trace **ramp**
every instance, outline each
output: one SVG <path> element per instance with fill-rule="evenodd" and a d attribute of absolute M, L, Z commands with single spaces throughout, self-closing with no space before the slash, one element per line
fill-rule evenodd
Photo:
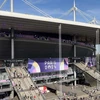
<path fill-rule="evenodd" d="M 45 100 L 45 98 L 43 94 L 41 93 L 36 84 L 32 79 L 30 75 L 28 74 L 27 70 L 23 67 L 13 67 L 9 68 L 6 68 L 6 70 L 9 76 L 9 78 L 11 81 L 14 89 L 18 95 L 19 99 L 22 100 Z"/>
<path fill-rule="evenodd" d="M 81 63 L 74 63 L 74 65 L 84 72 L 85 78 L 90 84 L 92 86 L 96 86 L 98 81 L 100 84 L 100 73 L 95 70 L 91 69 L 87 67 L 86 67 L 84 63 L 80 62 Z"/>

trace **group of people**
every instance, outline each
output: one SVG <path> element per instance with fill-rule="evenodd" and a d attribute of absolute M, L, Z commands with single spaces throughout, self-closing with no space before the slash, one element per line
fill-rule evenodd
<path fill-rule="evenodd" d="M 11 77 L 12 78 L 24 78 L 30 75 L 28 73 L 25 75 L 21 72 L 19 72 L 15 69 L 13 72 L 11 68 L 10 67 Z M 22 68 L 23 70 L 23 67 Z"/>
<path fill-rule="evenodd" d="M 64 100 L 100 100 L 100 95 L 98 95 L 94 97 L 79 97 L 81 98 L 74 97 L 72 98 L 68 97 L 61 99 Z"/>
<path fill-rule="evenodd" d="M 92 100 L 100 100 L 100 95 L 96 95 L 96 92 L 100 92 L 100 89 L 99 88 L 98 89 L 97 88 L 95 88 L 89 91 L 88 89 L 85 88 L 83 91 L 83 92 L 85 92 L 86 94 L 88 94 L 88 98 L 86 100 L 91 100 L 92 99 Z M 84 100 L 85 100 L 85 99 Z"/>
<path fill-rule="evenodd" d="M 19 73 L 19 70 L 16 69 L 12 70 L 12 68 L 10 68 L 10 71 L 13 75 L 12 75 L 12 80 L 15 79 L 17 80 L 17 83 L 15 83 L 14 87 L 15 87 L 16 90 L 17 90 L 18 92 L 24 92 L 25 95 L 21 97 L 23 98 L 23 100 L 27 100 L 28 98 L 29 100 L 35 100 L 35 98 L 38 98 L 36 97 L 37 95 L 40 96 L 40 92 L 38 93 L 35 92 L 36 87 L 33 86 L 33 84 L 30 84 L 30 83 L 28 85 L 30 84 L 30 86 L 29 87 L 26 87 L 26 89 L 23 89 L 22 83 L 23 81 L 22 81 L 23 79 L 28 78 L 26 76 L 29 76 L 28 73 L 25 74 L 24 73 L 20 73 L 21 71 Z M 29 93 L 30 95 L 26 95 L 26 92 L 23 91 L 30 91 L 30 93 Z M 36 95 L 35 94 L 34 95 L 31 92 L 34 91 L 34 93 L 36 93 Z"/>
<path fill-rule="evenodd" d="M 66 94 L 65 94 L 63 99 L 61 100 L 100 100 L 100 96 L 99 92 L 100 94 L 100 89 L 98 88 L 99 89 L 95 88 L 91 89 L 91 90 L 86 88 L 85 85 L 82 89 L 83 92 L 87 94 L 88 95 L 81 97 L 83 96 L 79 97 L 78 97 L 76 93 L 70 92 L 69 92 Z M 98 92 L 98 93 L 97 94 L 97 92 Z"/>
<path fill-rule="evenodd" d="M 23 98 L 23 100 L 28 100 L 26 99 L 35 100 L 36 96 L 32 96 L 32 94 L 30 94 L 30 96 L 25 95 Z"/>
<path fill-rule="evenodd" d="M 19 34 L 15 34 L 16 37 L 24 38 L 29 39 L 44 40 L 49 41 L 58 41 L 58 38 L 57 38 L 53 37 L 55 38 L 51 37 L 43 36 L 37 35 L 33 35 L 35 34 L 31 35 Z M 82 45 L 90 47 L 94 48 L 93 47 L 93 45 L 84 43 L 82 42 L 77 42 L 73 41 L 70 39 L 66 40 L 68 39 L 62 39 L 63 44 L 64 43 L 75 44 Z"/>
<path fill-rule="evenodd" d="M 16 68 L 13 72 L 12 68 L 10 68 L 11 78 L 18 78 L 22 77 L 22 73 L 17 72 Z"/>
<path fill-rule="evenodd" d="M 18 91 L 19 91 L 23 90 L 21 86 L 21 82 L 19 81 L 18 80 L 18 84 L 15 85 Z"/>

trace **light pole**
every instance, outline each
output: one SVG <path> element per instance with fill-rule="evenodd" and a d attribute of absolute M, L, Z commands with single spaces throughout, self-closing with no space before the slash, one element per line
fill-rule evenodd
<path fill-rule="evenodd" d="M 11 12 L 15 11 L 14 10 L 14 4 L 13 0 L 11 0 Z"/>

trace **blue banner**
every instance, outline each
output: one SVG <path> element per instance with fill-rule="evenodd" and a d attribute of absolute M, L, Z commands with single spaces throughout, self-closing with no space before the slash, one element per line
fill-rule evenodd
<path fill-rule="evenodd" d="M 63 70 L 67 70 L 68 68 L 68 58 L 65 58 L 61 59 L 61 62 L 59 62 L 59 58 L 44 58 L 40 59 L 36 59 L 32 60 L 34 59 L 29 59 L 28 62 L 28 69 L 29 73 L 34 73 L 47 72 L 59 71 Z"/>

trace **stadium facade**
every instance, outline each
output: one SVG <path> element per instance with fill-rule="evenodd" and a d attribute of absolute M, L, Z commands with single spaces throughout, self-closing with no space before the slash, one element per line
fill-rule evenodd
<path fill-rule="evenodd" d="M 82 63 L 86 57 L 95 57 L 99 52 L 96 53 L 96 48 L 98 52 L 99 50 L 99 45 L 95 45 L 100 43 L 99 42 L 99 37 L 100 31 L 99 33 L 100 26 L 98 25 L 84 23 L 78 22 L 59 19 L 54 18 L 50 18 L 32 15 L 16 13 L 14 12 L 0 11 L 0 56 L 1 62 L 0 66 L 1 72 L 1 84 L 1 89 L 0 93 L 2 99 L 3 97 L 1 93 L 7 94 L 6 96 L 9 94 L 11 95 L 15 89 L 16 92 L 16 89 L 12 87 L 11 83 L 12 79 L 6 82 L 2 81 L 7 79 L 9 80 L 8 73 L 11 74 L 8 70 L 10 69 L 5 67 L 11 67 L 11 65 L 6 66 L 4 65 L 3 67 L 2 63 L 6 60 L 16 60 L 22 59 L 22 60 L 30 58 L 31 59 L 42 59 L 46 58 L 50 59 L 57 58 L 67 58 L 70 60 L 68 68 L 68 70 L 60 70 L 51 72 L 31 73 L 31 76 L 34 81 L 39 85 L 37 86 L 43 86 L 44 83 L 48 88 L 50 88 L 54 89 L 53 87 L 46 84 L 45 83 L 61 81 L 63 84 L 63 82 L 68 85 L 72 82 L 76 87 L 76 83 L 80 82 L 83 77 L 83 73 L 85 73 L 85 79 L 86 77 L 89 82 L 91 86 L 92 85 L 96 84 L 96 80 L 100 81 L 99 80 L 98 78 L 94 76 L 94 74 L 85 70 L 85 63 Z M 10 89 L 6 90 L 2 89 L 2 88 L 7 86 Z M 19 100 L 20 98 L 21 92 L 18 92 Z M 59 74 L 63 76 L 58 77 L 56 76 Z M 99 69 L 99 64 L 97 64 L 97 68 Z M 28 67 L 26 63 L 26 65 L 25 64 L 27 70 Z M 9 93 L 9 91 L 11 92 L 11 94 Z M 14 66 L 13 63 L 12 66 Z M 20 70 L 20 69 L 21 68 L 17 69 Z M 7 73 L 4 72 L 7 71 Z M 44 78 L 47 77 L 46 79 Z M 4 90 L 3 92 L 1 91 Z"/>
<path fill-rule="evenodd" d="M 41 57 L 45 56 L 49 57 L 58 57 L 59 53 L 59 45 L 55 44 L 60 42 L 56 39 L 60 37 L 59 36 L 59 26 L 61 23 L 61 33 L 63 38 L 62 39 L 63 44 L 62 49 L 65 52 L 61 52 L 63 53 L 63 57 L 73 57 L 74 55 L 73 46 L 75 43 L 74 39 L 76 38 L 77 43 L 76 44 L 76 56 L 82 57 L 87 56 L 92 56 L 94 51 L 93 47 L 95 47 L 96 34 L 96 30 L 100 27 L 97 25 L 95 25 L 77 22 L 69 21 L 58 19 L 52 18 L 48 18 L 37 16 L 22 14 L 0 11 L 1 14 L 0 19 L 1 33 L 7 33 L 8 36 L 4 39 L 5 40 L 1 39 L 1 45 L 5 44 L 3 48 L 1 50 L 1 60 L 3 57 L 8 58 L 28 58 L 40 57 L 35 53 L 39 53 L 41 56 Z M 27 39 L 28 37 L 27 35 L 33 36 L 31 37 L 35 38 L 33 41 L 30 41 L 32 40 L 26 42 L 24 39 L 19 39 L 22 37 L 26 37 L 24 36 L 25 34 Z M 43 55 L 42 55 L 43 53 L 38 49 L 39 45 L 42 45 L 43 43 L 43 46 L 41 46 L 41 49 L 45 50 L 45 54 L 47 51 L 47 54 Z M 51 41 L 55 41 L 57 42 L 55 43 L 54 42 L 50 44 L 46 39 L 49 39 L 49 34 L 51 37 L 50 43 Z M 38 38 L 40 37 L 40 42 L 37 40 L 39 39 L 35 40 L 38 42 L 34 42 L 34 41 L 37 37 Z M 54 53 L 53 55 L 50 53 L 51 49 Z M 27 52 L 30 52 L 29 56 L 27 56 Z M 64 41 L 65 43 L 66 41 L 63 40 L 67 40 L 67 42 L 65 45 Z M 85 51 L 83 53 L 79 53 L 83 51 L 81 50 Z M 50 56 L 48 56 L 48 54 L 49 52 Z M 72 43 L 68 43 L 69 42 L 74 42 Z M 29 48 L 27 49 L 23 49 L 25 48 Z M 42 37 L 44 38 L 43 40 Z M 12 41 L 14 42 L 9 42 Z M 27 43 L 26 45 L 24 44 Z M 5 53 L 2 52 L 4 51 Z M 43 36 L 41 35 L 43 34 Z M 82 44 L 83 42 L 83 46 Z M 15 47 L 15 51 L 14 49 Z M 10 35 L 11 34 L 13 35 Z M 42 41 L 44 42 L 41 42 Z M 19 44 L 21 45 L 18 45 Z M 35 46 L 32 46 L 33 45 Z M 24 50 L 24 53 L 23 51 Z M 12 51 L 14 52 L 11 52 Z"/>

